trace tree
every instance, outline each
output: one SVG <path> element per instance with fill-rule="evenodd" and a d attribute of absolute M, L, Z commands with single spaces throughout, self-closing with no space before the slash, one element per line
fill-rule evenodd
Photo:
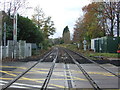
<path fill-rule="evenodd" d="M 8 8 L 7 9 L 8 11 L 7 12 L 10 17 L 10 14 L 14 13 L 15 8 L 16 9 L 18 13 L 19 11 L 19 15 L 21 12 L 21 14 L 25 12 L 22 11 L 26 10 L 27 4 L 27 0 L 13 0 L 9 1 L 9 3 L 10 4 Z"/>
<path fill-rule="evenodd" d="M 6 22 L 6 39 L 9 40 L 13 40 L 13 20 L 6 14 L 4 17 L 4 22 Z"/>
<path fill-rule="evenodd" d="M 102 8 L 101 9 L 104 19 L 106 19 L 106 22 L 105 22 L 107 25 L 108 30 L 107 28 L 107 34 L 111 36 L 114 36 L 113 31 L 116 21 L 115 20 L 115 16 L 116 18 L 115 13 L 116 3 L 114 2 L 103 2 L 101 5 Z M 103 12 L 103 10 L 104 10 L 104 11 Z M 109 22 L 110 22 L 110 23 L 109 24 Z"/>
<path fill-rule="evenodd" d="M 66 26 L 63 31 L 63 39 L 64 43 L 68 44 L 69 42 L 70 44 L 70 32 L 68 26 Z"/>
<path fill-rule="evenodd" d="M 106 0 L 104 2 L 100 2 L 99 4 L 99 8 L 98 8 L 95 10 L 99 13 L 99 17 L 100 17 L 99 21 L 101 24 L 102 28 L 104 28 L 105 32 L 106 35 L 109 36 L 113 36 L 117 34 L 118 37 L 119 35 L 119 25 L 120 19 L 119 21 L 120 15 L 119 17 L 120 10 L 120 6 L 119 8 L 120 4 L 120 0 L 119 2 L 112 2 L 109 0 L 106 1 Z"/>
<path fill-rule="evenodd" d="M 37 44 L 41 43 L 44 39 L 44 37 L 41 31 L 38 31 L 36 25 L 32 22 L 33 21 L 28 18 L 18 15 L 18 32 L 17 30 L 18 36 L 18 40 L 26 40 L 26 42 L 31 43 L 37 43 Z M 13 40 L 13 26 L 12 19 L 8 16 L 7 15 L 5 20 L 7 24 L 7 31 L 6 29 L 7 33 L 7 40 Z"/>
<path fill-rule="evenodd" d="M 38 5 L 34 10 L 35 14 L 32 15 L 32 19 L 35 24 L 37 25 L 38 29 L 42 29 L 41 28 L 43 25 L 45 17 L 45 15 L 42 9 L 42 7 L 41 9 Z"/>
<path fill-rule="evenodd" d="M 46 38 L 47 38 L 47 40 L 50 35 L 54 35 L 55 31 L 54 23 L 55 22 L 51 21 L 51 17 L 47 17 L 44 22 L 43 27 L 42 29 Z"/>
<path fill-rule="evenodd" d="M 104 36 L 104 32 L 102 28 L 99 23 L 99 14 L 94 8 L 98 9 L 96 8 L 98 8 L 98 4 L 96 3 L 92 3 L 87 6 L 83 7 L 83 9 L 82 9 L 84 13 L 84 17 L 82 18 L 78 18 L 78 20 L 76 22 L 74 30 L 74 40 L 75 38 L 78 43 L 80 40 L 81 44 L 83 40 L 85 37 L 89 43 L 91 39 L 94 38 Z"/>
<path fill-rule="evenodd" d="M 43 41 L 43 36 L 41 31 L 38 31 L 37 27 L 36 26 L 32 21 L 32 20 L 29 19 L 21 16 L 18 16 L 18 29 L 19 27 L 18 32 L 18 39 L 21 40 L 25 40 L 30 43 L 37 43 L 38 44 Z"/>
<path fill-rule="evenodd" d="M 93 3 L 89 4 L 89 5 L 84 7 L 83 10 L 85 13 L 83 21 L 85 26 L 84 28 L 85 28 L 87 32 L 86 32 L 85 36 L 88 41 L 89 41 L 93 38 L 99 37 L 103 36 L 104 31 L 102 29 L 99 23 L 99 13 L 93 8 L 97 8 L 95 9 L 99 8 L 99 4 L 97 3 Z"/>
<path fill-rule="evenodd" d="M 74 29 L 73 40 L 73 42 L 80 43 L 81 41 L 81 44 L 84 37 L 85 31 L 86 31 L 84 27 L 83 19 L 82 15 L 79 19 L 78 17 L 78 21 L 77 19 Z"/>
<path fill-rule="evenodd" d="M 120 0 L 117 4 L 117 5 L 116 9 L 117 7 L 116 12 L 116 17 L 117 19 L 116 18 L 117 24 L 117 37 L 120 37 L 120 29 L 119 31 L 120 27 Z"/>
<path fill-rule="evenodd" d="M 37 25 L 39 30 L 41 30 L 44 34 L 46 39 L 48 39 L 49 36 L 54 34 L 55 32 L 54 22 L 52 21 L 50 15 L 49 17 L 45 17 L 45 15 L 42 9 L 41 9 L 39 6 L 35 8 L 35 14 L 34 14 L 32 19 L 36 25 Z"/>

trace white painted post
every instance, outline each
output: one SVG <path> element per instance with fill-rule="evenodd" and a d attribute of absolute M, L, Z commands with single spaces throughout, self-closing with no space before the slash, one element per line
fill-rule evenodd
<path fill-rule="evenodd" d="M 17 54 L 17 13 L 15 0 L 14 1 L 14 12 L 13 25 L 13 34 L 14 46 L 14 51 L 13 55 L 14 57 L 12 58 L 16 58 Z"/>
<path fill-rule="evenodd" d="M 5 59 L 6 57 L 6 22 L 4 22 L 4 47 L 3 45 L 4 52 L 3 55 Z"/>
<path fill-rule="evenodd" d="M 84 44 L 83 47 L 85 52 L 86 50 L 87 44 L 86 46 L 87 42 L 84 37 L 83 44 Z"/>

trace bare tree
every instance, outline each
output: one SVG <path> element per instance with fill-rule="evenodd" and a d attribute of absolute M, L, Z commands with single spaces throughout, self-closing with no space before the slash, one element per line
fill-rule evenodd
<path fill-rule="evenodd" d="M 116 10 L 116 15 L 117 27 L 117 37 L 119 37 L 120 33 L 120 29 L 119 31 L 120 27 L 120 0 L 118 3 L 117 1 Z"/>
<path fill-rule="evenodd" d="M 45 16 L 44 12 L 43 12 L 42 8 L 41 8 L 38 6 L 34 9 L 35 13 L 32 17 L 34 17 L 32 19 L 36 25 L 37 25 L 39 30 L 43 30 L 42 31 L 44 34 L 46 39 L 48 39 L 49 36 L 54 34 L 55 33 L 54 22 L 52 21 L 50 16 L 46 17 Z"/>
<path fill-rule="evenodd" d="M 105 0 L 102 2 L 98 2 L 100 3 L 100 7 L 99 10 L 97 10 L 100 14 L 99 13 L 100 19 L 101 20 L 99 20 L 102 26 L 106 32 L 107 35 L 113 36 L 117 34 L 118 37 L 119 35 L 119 29 L 120 19 L 119 21 L 120 15 L 119 16 L 120 10 L 120 1 L 113 2 L 110 0 Z"/>
<path fill-rule="evenodd" d="M 33 16 L 32 14 L 32 19 L 34 22 L 34 24 L 35 22 L 39 29 L 40 29 L 41 26 L 42 28 L 45 17 L 45 15 L 42 9 L 42 7 L 41 9 L 38 5 L 34 10 L 35 14 Z"/>
<path fill-rule="evenodd" d="M 9 15 L 12 14 L 13 14 L 15 8 L 19 13 L 20 14 L 24 12 L 22 11 L 25 11 L 28 3 L 27 0 L 3 0 L 1 1 L 0 2 L 0 3 L 2 7 L 0 7 L 2 11 L 3 10 L 9 14 Z M 5 9 L 2 8 L 3 6 L 4 8 Z"/>

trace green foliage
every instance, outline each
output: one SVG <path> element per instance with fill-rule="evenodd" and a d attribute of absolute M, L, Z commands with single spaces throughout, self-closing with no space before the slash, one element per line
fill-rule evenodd
<path fill-rule="evenodd" d="M 37 25 L 39 29 L 41 29 L 44 34 L 44 35 L 47 40 L 49 36 L 54 34 L 55 32 L 54 22 L 52 21 L 50 16 L 46 17 L 45 16 L 45 15 L 41 8 L 39 6 L 35 8 L 35 14 L 34 14 L 32 19 L 33 21 L 36 25 L 36 27 Z"/>
<path fill-rule="evenodd" d="M 67 32 L 69 32 L 69 30 L 68 26 L 66 26 L 63 31 L 63 34 Z"/>
<path fill-rule="evenodd" d="M 88 4 L 90 5 L 86 6 L 83 8 L 84 16 L 83 18 L 78 18 L 78 21 L 77 21 L 75 26 L 74 36 L 78 36 L 76 35 L 75 34 L 79 34 L 79 37 L 77 37 L 82 39 L 79 39 L 81 43 L 82 42 L 84 37 L 88 42 L 89 43 L 92 38 L 95 38 L 104 36 L 104 32 L 105 33 L 101 26 L 100 25 L 100 20 L 99 22 L 100 17 L 98 12 L 95 10 L 100 7 L 97 6 L 100 6 L 96 3 L 91 3 L 93 4 Z"/>
<path fill-rule="evenodd" d="M 114 58 L 118 58 L 118 54 L 114 53 L 91 53 L 87 56 L 101 56 L 111 58 L 109 57 Z"/>
<path fill-rule="evenodd" d="M 4 20 L 6 23 L 6 39 L 8 40 L 12 40 L 13 38 L 13 22 L 11 18 L 10 20 L 10 17 L 6 15 L 4 18 Z"/>
<path fill-rule="evenodd" d="M 49 39 L 48 41 L 47 39 L 42 42 L 43 49 L 47 50 L 49 46 L 50 42 L 49 44 Z"/>
<path fill-rule="evenodd" d="M 42 47 L 42 49 L 46 49 L 50 46 L 52 46 L 49 42 L 48 38 L 47 40 L 48 36 L 49 36 L 54 34 L 55 30 L 53 21 L 51 21 L 51 17 L 49 17 L 45 19 L 44 18 L 44 23 L 41 27 L 41 24 L 40 27 L 37 26 L 35 22 L 34 23 L 32 19 L 31 21 L 28 17 L 25 17 L 18 15 L 17 26 L 17 40 L 24 40 L 28 43 L 35 43 L 39 46 L 40 44 Z M 7 37 L 7 40 L 13 40 L 13 19 L 12 19 L 8 16 L 6 14 L 5 19 L 7 28 L 6 26 Z"/>
<path fill-rule="evenodd" d="M 43 36 L 41 31 L 39 30 L 38 29 L 34 23 L 32 22 L 33 21 L 28 18 L 22 17 L 23 16 L 18 16 L 18 29 L 19 27 L 18 32 L 19 32 L 18 35 L 18 39 L 21 40 L 25 40 L 30 43 L 38 43 L 38 44 L 43 41 Z"/>
<path fill-rule="evenodd" d="M 42 34 L 41 30 L 38 30 L 38 29 L 34 23 L 33 22 L 33 21 L 28 18 L 21 16 L 18 15 L 18 19 L 17 30 L 17 34 L 18 40 L 26 40 L 26 42 L 31 43 L 37 43 L 37 44 L 41 43 L 44 39 L 43 32 Z M 7 16 L 6 16 L 5 20 L 7 24 L 6 27 L 7 36 L 7 40 L 13 40 L 13 20 L 9 18 L 11 17 Z"/>
<path fill-rule="evenodd" d="M 47 17 L 44 21 L 43 26 L 44 27 L 40 29 L 42 30 L 44 34 L 46 39 L 48 39 L 49 36 L 54 34 L 55 33 L 55 29 L 53 21 L 51 21 L 51 17 Z"/>
<path fill-rule="evenodd" d="M 60 41 L 60 44 L 63 44 L 64 42 L 64 40 L 62 38 Z"/>
<path fill-rule="evenodd" d="M 97 56 L 102 56 L 108 58 L 118 58 L 118 54 L 116 53 L 98 53 L 91 51 L 84 51 L 80 49 L 78 51 L 77 45 L 69 44 L 68 45 L 64 44 L 60 46 L 63 47 L 64 47 L 69 49 L 75 51 L 79 52 L 90 58 L 90 57 Z"/>

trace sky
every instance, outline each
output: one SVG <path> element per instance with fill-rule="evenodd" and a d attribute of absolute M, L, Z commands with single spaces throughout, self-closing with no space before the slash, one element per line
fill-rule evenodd
<path fill-rule="evenodd" d="M 44 14 L 45 12 L 46 17 L 49 16 L 53 17 L 52 18 L 52 22 L 53 20 L 55 25 L 56 31 L 56 33 L 52 36 L 51 37 L 51 38 L 55 38 L 62 37 L 63 29 L 67 26 L 68 26 L 72 37 L 73 31 L 73 29 L 76 21 L 79 17 L 83 15 L 82 8 L 83 7 L 86 5 L 88 5 L 90 2 L 90 0 L 27 0 L 28 4 L 26 5 L 29 7 L 33 7 L 31 8 L 26 10 L 24 14 L 21 15 L 25 16 L 24 15 L 29 17 L 30 19 L 31 17 L 34 13 L 34 9 L 37 5 L 38 6 L 43 9 Z M 11 1 L 11 0 L 0 0 L 0 2 L 4 2 L 4 1 L 6 2 Z M 15 0 L 12 0 L 13 1 Z M 1 4 L 3 3 L 0 3 Z M 7 3 L 6 4 L 7 6 Z"/>
<path fill-rule="evenodd" d="M 54 21 L 55 26 L 56 30 L 56 33 L 52 36 L 50 37 L 55 38 L 62 37 L 63 29 L 67 26 L 68 26 L 71 34 L 73 33 L 73 29 L 76 21 L 79 17 L 83 15 L 82 11 L 82 7 L 84 7 L 84 6 L 89 4 L 90 2 L 90 0 L 29 0 L 29 6 L 35 8 L 38 4 L 40 7 L 41 8 L 42 8 L 46 16 L 51 16 L 53 21 Z M 30 16 L 32 11 L 33 10 L 27 10 L 28 15 Z"/>

